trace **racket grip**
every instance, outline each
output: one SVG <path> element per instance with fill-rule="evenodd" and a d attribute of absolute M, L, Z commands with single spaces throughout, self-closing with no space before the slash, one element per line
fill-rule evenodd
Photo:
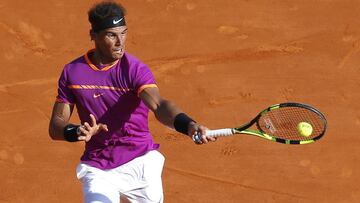
<path fill-rule="evenodd" d="M 229 136 L 234 134 L 232 129 L 230 128 L 224 128 L 226 129 L 211 130 L 207 130 L 206 132 L 206 136 L 213 137 L 225 136 Z M 192 136 L 193 141 L 198 144 L 202 144 L 201 137 L 200 139 L 200 134 L 196 134 Z"/>
<path fill-rule="evenodd" d="M 234 134 L 232 129 L 230 128 L 225 128 L 225 129 L 209 130 L 206 131 L 206 136 L 214 137 L 225 136 L 229 136 Z"/>

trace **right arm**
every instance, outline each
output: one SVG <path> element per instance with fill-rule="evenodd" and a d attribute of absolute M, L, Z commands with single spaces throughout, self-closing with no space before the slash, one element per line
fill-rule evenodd
<path fill-rule="evenodd" d="M 49 133 L 50 137 L 54 140 L 65 140 L 64 137 L 64 128 L 69 124 L 69 120 L 73 111 L 75 105 L 71 104 L 63 103 L 59 102 L 55 102 L 53 109 L 52 114 L 49 125 Z"/>
<path fill-rule="evenodd" d="M 63 103 L 59 102 L 55 102 L 52 113 L 49 126 L 49 133 L 50 137 L 54 140 L 65 140 L 64 135 L 65 129 L 70 125 L 69 121 L 75 105 L 71 104 Z M 97 123 L 94 115 L 90 114 L 91 125 L 86 122 L 82 125 L 75 127 L 80 129 L 80 135 L 77 137 L 75 137 L 76 141 L 84 141 L 86 142 L 90 140 L 92 136 L 102 131 L 108 131 L 107 125 L 101 123 Z M 71 126 L 72 127 L 75 125 Z"/>
<path fill-rule="evenodd" d="M 182 111 L 172 102 L 168 100 L 163 99 L 160 95 L 160 93 L 157 87 L 153 87 L 151 88 L 146 88 L 140 92 L 139 96 L 149 109 L 154 112 L 156 118 L 163 124 L 173 129 L 176 129 L 176 122 L 179 122 L 178 117 L 178 115 L 182 114 L 187 115 Z M 185 134 L 192 138 L 193 135 L 200 133 L 202 142 L 196 144 L 205 144 L 211 141 L 215 141 L 217 138 L 206 136 L 206 132 L 207 128 L 195 122 L 189 118 L 184 120 L 180 119 L 182 122 L 188 125 L 183 127 L 188 130 L 182 131 L 177 131 Z"/>

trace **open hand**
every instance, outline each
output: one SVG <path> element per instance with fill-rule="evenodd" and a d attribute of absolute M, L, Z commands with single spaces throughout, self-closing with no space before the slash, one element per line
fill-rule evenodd
<path fill-rule="evenodd" d="M 106 124 L 98 123 L 97 122 L 94 115 L 90 114 L 91 121 L 91 125 L 85 121 L 84 124 L 79 127 L 79 129 L 81 133 L 81 135 L 79 135 L 78 140 L 81 140 L 87 142 L 91 139 L 92 136 L 97 134 L 102 131 L 108 131 L 108 128 Z"/>

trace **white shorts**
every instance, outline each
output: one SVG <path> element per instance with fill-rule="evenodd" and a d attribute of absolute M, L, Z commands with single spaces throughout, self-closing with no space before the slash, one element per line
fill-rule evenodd
<path fill-rule="evenodd" d="M 80 163 L 77 167 L 77 178 L 81 181 L 83 186 L 84 200 L 85 203 L 116 203 L 120 202 L 120 196 L 125 196 L 127 200 L 134 203 L 163 202 L 163 192 L 161 176 L 165 158 L 161 153 L 156 150 L 152 150 L 146 154 L 116 168 L 108 170 L 103 170 Z"/>

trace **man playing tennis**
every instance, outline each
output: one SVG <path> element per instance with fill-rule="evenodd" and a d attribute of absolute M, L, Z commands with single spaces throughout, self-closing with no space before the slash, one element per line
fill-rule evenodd
<path fill-rule="evenodd" d="M 163 194 L 161 176 L 164 161 L 164 157 L 157 151 L 159 145 L 154 143 L 148 127 L 148 113 L 150 108 L 161 123 L 191 137 L 195 134 L 201 134 L 201 143 L 207 143 L 216 139 L 204 135 L 207 128 L 195 122 L 178 108 L 175 104 L 161 97 L 153 75 L 146 65 L 125 51 L 125 42 L 127 34 L 127 28 L 125 20 L 125 10 L 121 5 L 114 2 L 102 2 L 95 5 L 88 11 L 88 16 L 91 26 L 90 35 L 95 47 L 84 55 L 65 65 L 59 80 L 57 100 L 54 105 L 49 127 L 49 134 L 53 140 L 63 140 L 71 142 L 80 141 L 85 141 L 85 150 L 81 158 L 81 162 L 77 168 L 77 176 L 83 184 L 84 202 L 119 202 L 120 196 L 132 202 L 163 202 Z M 75 105 L 82 125 L 69 124 L 69 120 Z"/>

